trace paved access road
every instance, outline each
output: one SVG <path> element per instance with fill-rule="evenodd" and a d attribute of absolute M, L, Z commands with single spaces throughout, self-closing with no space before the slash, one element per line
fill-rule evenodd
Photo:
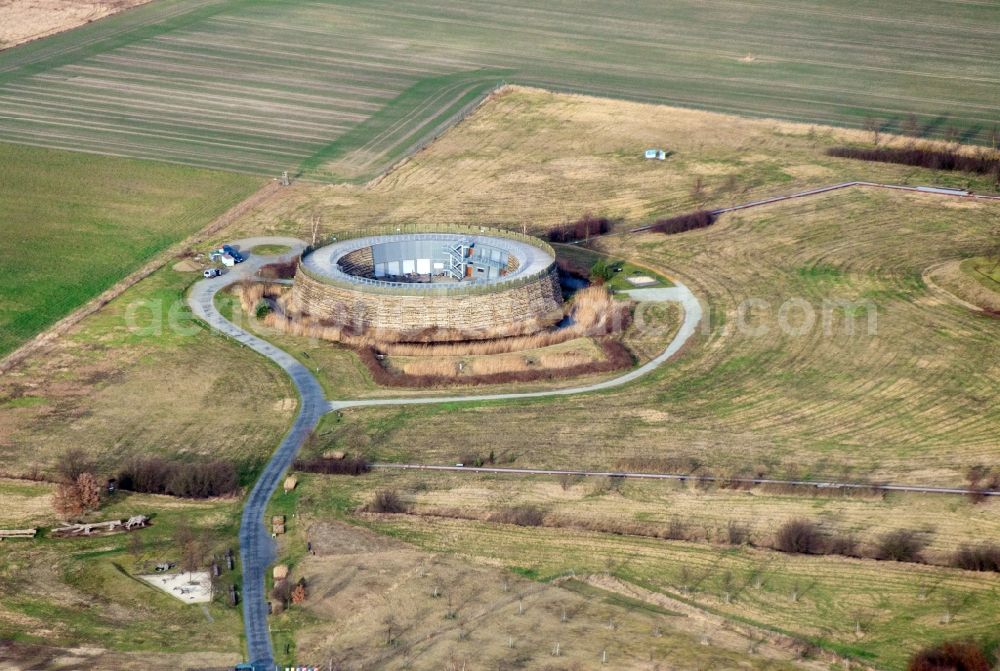
<path fill-rule="evenodd" d="M 248 250 L 257 245 L 276 244 L 291 246 L 292 251 L 280 257 L 251 257 L 221 277 L 203 280 L 195 284 L 188 297 L 188 302 L 196 316 L 213 328 L 272 360 L 289 374 L 301 398 L 300 409 L 291 429 L 270 459 L 248 497 L 241 519 L 240 545 L 243 574 L 243 613 L 249 660 L 259 669 L 273 669 L 274 659 L 267 619 L 267 601 L 264 594 L 265 572 L 274 559 L 274 547 L 263 520 L 267 504 L 296 454 L 324 413 L 348 407 L 465 401 L 483 401 L 569 395 L 603 390 L 623 385 L 648 373 L 677 353 L 694 333 L 702 317 L 702 306 L 684 285 L 658 289 L 637 289 L 626 292 L 636 301 L 675 301 L 682 304 L 684 316 L 680 329 L 664 352 L 646 364 L 619 377 L 589 385 L 541 392 L 347 401 L 328 401 L 319 383 L 308 369 L 286 352 L 226 320 L 215 307 L 214 298 L 219 290 L 244 278 L 252 277 L 262 265 L 300 253 L 306 243 L 295 238 L 261 237 L 232 242 L 239 250 Z"/>
<path fill-rule="evenodd" d="M 264 594 L 265 572 L 274 559 L 273 542 L 265 527 L 263 518 L 267 504 L 297 452 L 327 409 L 327 401 L 321 386 L 309 370 L 289 354 L 228 321 L 219 313 L 214 304 L 214 297 L 219 290 L 242 279 L 253 276 L 262 265 L 296 255 L 305 247 L 305 242 L 294 238 L 263 237 L 236 241 L 231 243 L 240 250 L 249 250 L 258 245 L 288 245 L 293 251 L 280 256 L 258 257 L 251 254 L 245 262 L 229 269 L 222 277 L 197 281 L 187 298 L 193 314 L 213 328 L 272 360 L 288 373 L 300 396 L 299 411 L 290 430 L 266 465 L 250 493 L 242 513 L 239 537 L 243 576 L 242 603 L 249 658 L 258 668 L 273 669 L 273 655 L 268 627 L 267 601 Z"/>

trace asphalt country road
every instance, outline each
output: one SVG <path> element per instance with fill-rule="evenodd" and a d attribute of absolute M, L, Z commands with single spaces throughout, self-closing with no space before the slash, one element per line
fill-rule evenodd
<path fill-rule="evenodd" d="M 299 449 L 325 413 L 347 407 L 353 407 L 499 400 L 569 395 L 603 390 L 623 385 L 652 371 L 677 353 L 695 332 L 703 314 L 700 303 L 684 285 L 658 289 L 639 289 L 626 292 L 636 301 L 676 301 L 682 304 L 684 316 L 681 326 L 664 352 L 642 366 L 616 378 L 588 385 L 540 392 L 347 401 L 328 401 L 319 383 L 309 370 L 288 353 L 228 321 L 215 307 L 214 298 L 218 291 L 238 281 L 254 277 L 257 270 L 267 263 L 288 258 L 301 252 L 307 244 L 295 238 L 275 237 L 259 237 L 235 241 L 231 244 L 242 251 L 264 244 L 290 246 L 292 251 L 280 256 L 258 257 L 251 254 L 245 262 L 234 267 L 222 276 L 197 282 L 189 293 L 188 302 L 194 314 L 212 328 L 274 361 L 289 375 L 300 396 L 300 408 L 292 427 L 266 465 L 250 493 L 242 513 L 239 537 L 243 576 L 242 603 L 249 661 L 258 669 L 273 669 L 274 658 L 268 623 L 267 601 L 264 592 L 266 568 L 275 560 L 274 544 L 267 532 L 263 520 L 267 504 Z"/>
<path fill-rule="evenodd" d="M 291 464 L 297 452 L 327 409 L 327 401 L 321 386 L 309 370 L 286 352 L 253 335 L 224 318 L 214 305 L 214 297 L 219 290 L 240 280 L 253 276 L 259 268 L 267 263 L 297 255 L 305 248 L 305 242 L 294 238 L 262 237 L 236 241 L 231 243 L 242 251 L 264 244 L 288 245 L 293 251 L 280 256 L 260 257 L 250 254 L 245 262 L 232 268 L 222 276 L 197 282 L 189 293 L 188 303 L 194 314 L 212 328 L 274 361 L 289 375 L 300 396 L 299 411 L 290 429 L 264 468 L 249 495 L 242 512 L 239 537 L 243 577 L 242 604 L 249 660 L 258 668 L 271 670 L 274 665 L 265 594 L 265 571 L 275 558 L 273 542 L 263 523 L 266 506 L 286 470 Z"/>

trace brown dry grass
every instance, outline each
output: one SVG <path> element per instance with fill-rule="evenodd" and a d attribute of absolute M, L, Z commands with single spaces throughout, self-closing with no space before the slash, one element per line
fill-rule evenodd
<path fill-rule="evenodd" d="M 386 362 L 389 366 L 410 375 L 428 375 L 458 378 L 465 376 L 488 375 L 501 373 L 542 369 L 556 370 L 580 366 L 605 359 L 601 350 L 590 338 L 577 338 L 558 344 L 525 350 L 510 354 L 490 354 L 466 356 L 444 356 L 437 354 L 429 357 L 421 356 L 389 356 Z"/>
<path fill-rule="evenodd" d="M 954 305 L 926 290 L 920 278 L 924 269 L 941 260 L 978 252 L 989 242 L 1000 208 L 988 202 L 957 210 L 932 197 L 874 190 L 853 190 L 727 216 L 708 229 L 667 237 L 650 234 L 604 238 L 598 243 L 609 254 L 668 271 L 689 286 L 713 311 L 682 357 L 644 381 L 600 398 L 563 399 L 527 406 L 463 408 L 444 416 L 408 409 L 408 419 L 383 438 L 386 451 L 438 463 L 453 450 L 449 440 L 428 439 L 474 430 L 488 437 L 487 446 L 499 453 L 517 453 L 519 466 L 605 468 L 622 458 L 667 455 L 697 458 L 717 473 L 766 465 L 772 475 L 840 480 L 867 479 L 935 484 L 961 484 L 969 467 L 998 461 L 995 428 L 999 420 L 995 381 L 1000 372 L 1000 322 Z M 820 314 L 825 299 L 873 302 L 878 330 L 869 336 L 863 310 L 851 336 L 838 313 L 827 335 Z M 799 335 L 781 329 L 778 309 L 789 299 L 803 300 L 817 312 L 814 327 Z M 746 330 L 738 328 L 740 304 L 749 298 L 766 302 L 768 308 L 749 313 Z M 365 425 L 376 412 L 357 409 L 351 419 Z M 668 414 L 661 419 L 646 416 L 650 409 Z"/>
<path fill-rule="evenodd" d="M 150 0 L 0 0 L 0 14 L 4 19 L 0 24 L 0 49 L 12 47 L 18 44 L 70 29 L 147 2 Z"/>
<path fill-rule="evenodd" d="M 112 472 L 132 454 L 256 460 L 270 453 L 289 423 L 295 408 L 280 405 L 284 399 L 295 398 L 289 383 L 279 368 L 249 350 L 238 348 L 180 317 L 176 322 L 191 333 L 173 330 L 167 313 L 183 304 L 183 291 L 192 280 L 191 276 L 162 268 L 83 321 L 55 343 L 45 357 L 34 357 L 0 378 L 0 454 L 6 471 L 20 476 L 37 468 L 48 472 L 68 446 L 79 447 L 96 457 L 102 472 Z M 143 334 L 130 328 L 128 314 L 135 314 L 134 326 L 162 325 L 161 334 Z"/>
<path fill-rule="evenodd" d="M 46 483 L 37 483 L 0 477 L 0 499 L 4 503 L 0 507 L 0 529 L 25 528 L 33 527 L 49 522 L 53 519 L 52 497 L 55 487 Z"/>
<path fill-rule="evenodd" d="M 668 657 L 673 669 L 701 668 L 706 664 L 730 666 L 738 663 L 749 668 L 803 668 L 793 662 L 795 651 L 766 645 L 756 657 L 743 657 L 752 637 L 735 630 L 720 631 L 701 618 L 666 616 L 631 603 L 615 602 L 607 591 L 582 594 L 552 585 L 531 582 L 490 564 L 469 564 L 456 557 L 430 553 L 315 514 L 311 508 L 300 508 L 301 523 L 291 532 L 304 538 L 284 539 L 293 544 L 309 537 L 318 553 L 300 560 L 294 571 L 306 579 L 311 595 L 303 607 L 309 618 L 296 617 L 294 610 L 273 620 L 274 629 L 294 627 L 295 661 L 332 659 L 346 668 L 386 668 L 441 669 L 522 667 L 556 669 L 588 668 L 599 663 L 604 649 L 615 668 L 650 669 Z M 312 494 L 321 493 L 308 483 L 317 481 L 311 475 L 303 485 Z M 366 515 L 369 520 L 391 519 L 395 516 Z M 558 658 L 552 654 L 556 642 L 561 646 Z"/>
<path fill-rule="evenodd" d="M 903 183 L 931 183 L 939 180 L 931 172 L 827 157 L 822 151 L 837 144 L 869 141 L 871 135 L 860 131 L 734 116 L 677 108 L 512 87 L 371 187 L 292 185 L 265 211 L 243 221 L 237 230 L 243 233 L 277 231 L 310 237 L 312 216 L 318 216 L 327 232 L 383 224 L 387 221 L 446 222 L 495 224 L 537 232 L 577 219 L 586 212 L 637 223 L 649 223 L 656 218 L 706 207 L 713 208 L 777 194 L 854 179 Z M 667 161 L 644 161 L 641 153 L 652 141 L 675 152 Z M 693 198 L 691 186 L 697 175 L 703 178 L 705 199 Z M 897 144 L 908 140 L 883 134 L 882 143 Z"/>
<path fill-rule="evenodd" d="M 413 514 L 482 519 L 513 504 L 529 505 L 545 511 L 547 526 L 607 531 L 665 538 L 674 520 L 682 521 L 684 539 L 709 544 L 726 545 L 730 523 L 748 527 L 750 543 L 768 546 L 781 525 L 792 519 L 815 520 L 825 537 L 848 533 L 857 539 L 862 550 L 874 550 L 877 540 L 885 533 L 902 528 L 918 530 L 927 542 L 926 559 L 944 565 L 959 546 L 1000 536 L 1000 499 L 974 503 L 965 498 L 903 494 L 880 496 L 848 496 L 832 493 L 780 494 L 764 488 L 748 490 L 700 486 L 694 478 L 687 483 L 632 480 L 611 483 L 605 478 L 585 478 L 568 481 L 566 487 L 557 478 L 383 471 L 377 469 L 365 479 L 344 484 L 356 499 L 364 499 L 371 490 L 391 487 L 403 493 Z"/>

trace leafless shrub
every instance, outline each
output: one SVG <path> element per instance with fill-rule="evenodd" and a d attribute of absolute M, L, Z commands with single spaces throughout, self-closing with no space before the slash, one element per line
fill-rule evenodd
<path fill-rule="evenodd" d="M 985 542 L 976 546 L 963 545 L 954 554 L 951 562 L 953 566 L 966 570 L 1000 572 L 1000 545 L 990 542 Z"/>
<path fill-rule="evenodd" d="M 292 589 L 288 580 L 281 580 L 275 583 L 271 591 L 271 596 L 275 601 L 280 602 L 283 606 L 287 606 L 292 593 Z"/>
<path fill-rule="evenodd" d="M 707 227 L 714 223 L 716 219 L 716 215 L 712 211 L 706 210 L 701 210 L 658 220 L 653 225 L 650 230 L 669 235 Z"/>
<path fill-rule="evenodd" d="M 264 265 L 258 271 L 258 276 L 265 279 L 290 279 L 294 277 L 298 266 L 299 261 L 298 257 L 285 262 L 277 262 Z"/>
<path fill-rule="evenodd" d="M 189 498 L 205 498 L 232 494 L 239 488 L 238 475 L 234 465 L 226 461 L 198 462 L 185 462 L 167 461 L 158 457 L 135 458 L 117 474 L 117 485 L 121 489 L 145 493 L 164 494 Z"/>
<path fill-rule="evenodd" d="M 488 519 L 493 523 L 512 524 L 520 526 L 541 526 L 543 522 L 544 516 L 543 512 L 535 506 L 529 505 L 519 505 L 502 509 L 491 514 Z"/>
<path fill-rule="evenodd" d="M 972 641 L 947 641 L 938 645 L 922 649 L 915 654 L 910 660 L 907 667 L 907 671 L 990 671 L 991 665 L 982 648 L 976 643 Z"/>
<path fill-rule="evenodd" d="M 994 152 L 982 152 L 971 155 L 952 150 L 945 150 L 926 147 L 909 146 L 907 147 L 884 147 L 872 148 L 850 147 L 834 147 L 827 150 L 827 154 L 831 156 L 914 166 L 936 170 L 969 172 L 979 174 L 991 174 L 1000 163 L 1000 157 Z"/>
<path fill-rule="evenodd" d="M 840 533 L 833 536 L 827 541 L 827 553 L 834 554 L 850 557 L 860 557 L 859 545 L 857 539 L 853 535 Z"/>
<path fill-rule="evenodd" d="M 727 526 L 726 533 L 726 540 L 731 545 L 744 545 L 750 543 L 750 527 L 746 524 L 734 521 L 730 521 Z"/>
<path fill-rule="evenodd" d="M 58 473 L 63 482 L 75 483 L 81 474 L 88 472 L 94 472 L 94 463 L 91 457 L 84 451 L 80 448 L 73 447 L 69 449 L 61 455 L 56 467 Z"/>
<path fill-rule="evenodd" d="M 355 456 L 342 459 L 317 458 L 304 460 L 300 458 L 293 463 L 293 469 L 298 471 L 315 473 L 332 474 L 360 475 L 370 471 L 371 465 L 364 456 Z"/>
<path fill-rule="evenodd" d="M 408 507 L 401 499 L 395 490 L 383 489 L 375 492 L 372 500 L 366 507 L 367 512 L 378 513 L 402 513 L 407 512 Z"/>
<path fill-rule="evenodd" d="M 803 554 L 819 554 L 823 552 L 824 547 L 822 535 L 818 526 L 813 522 L 803 519 L 789 520 L 780 527 L 775 536 L 775 549 L 783 552 Z"/>
<path fill-rule="evenodd" d="M 898 529 L 883 534 L 876 543 L 876 559 L 906 562 L 918 562 L 922 561 L 921 553 L 926 543 L 919 537 L 916 531 L 908 529 Z"/>
<path fill-rule="evenodd" d="M 688 533 L 686 523 L 677 516 L 673 516 L 669 522 L 665 532 L 665 538 L 672 540 L 688 540 Z"/>
<path fill-rule="evenodd" d="M 589 212 L 576 221 L 551 229 L 548 233 L 549 242 L 572 242 L 585 239 L 592 236 L 605 234 L 611 230 L 612 222 L 608 217 L 597 217 Z"/>

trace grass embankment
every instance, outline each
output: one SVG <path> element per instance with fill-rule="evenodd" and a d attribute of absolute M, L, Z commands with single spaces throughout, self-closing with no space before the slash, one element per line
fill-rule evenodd
<path fill-rule="evenodd" d="M 180 551 L 174 539 L 180 526 L 189 527 L 200 541 L 205 557 L 221 557 L 228 548 L 235 550 L 240 505 L 236 500 L 188 501 L 165 497 L 120 493 L 87 519 L 99 520 L 118 519 L 141 513 L 152 518 L 152 526 L 132 533 L 90 538 L 59 539 L 47 537 L 45 529 L 37 539 L 0 542 L 0 638 L 23 647 L 13 651 L 28 659 L 67 654 L 64 649 L 75 648 L 81 665 L 103 669 L 134 668 L 142 658 L 155 669 L 180 664 L 226 665 L 240 658 L 241 622 L 238 610 L 225 605 L 226 587 L 237 577 L 224 569 L 215 601 L 207 605 L 207 614 L 201 607 L 189 605 L 140 581 L 135 575 L 152 572 L 155 563 L 168 561 L 180 564 Z M 6 504 L 0 512 L 0 528 L 30 524 L 51 527 L 58 523 L 49 505 L 53 485 L 0 480 L 0 496 Z"/>
<path fill-rule="evenodd" d="M 300 183 L 282 191 L 267 207 L 243 220 L 240 234 L 289 233 L 310 240 L 315 220 L 321 224 L 321 235 L 385 225 L 386 220 L 431 224 L 452 222 L 497 226 L 544 235 L 549 228 L 573 222 L 588 213 L 613 220 L 618 231 L 686 212 L 725 207 L 762 198 L 855 180 L 901 184 L 952 186 L 987 194 L 994 188 L 990 177 L 828 157 L 824 150 L 843 143 L 870 143 L 869 134 L 828 127 L 786 123 L 605 99 L 562 95 L 515 87 L 485 104 L 477 113 L 368 188 L 345 186 L 330 190 Z M 651 141 L 671 147 L 673 154 L 664 161 L 643 160 L 642 151 Z M 609 258 L 650 265 L 636 258 L 605 250 Z M 881 144 L 905 146 L 906 140 L 883 136 Z M 672 269 L 652 263 L 650 270 L 668 272 Z"/>
<path fill-rule="evenodd" d="M 112 474 L 131 455 L 233 460 L 251 470 L 265 459 L 287 429 L 298 400 L 282 370 L 264 358 L 202 327 L 192 319 L 183 296 L 198 275 L 164 268 L 125 292 L 122 296 L 83 321 L 43 357 L 34 357 L 0 379 L 0 452 L 6 473 L 48 472 L 68 446 L 81 447 L 95 459 L 101 472 Z"/>
<path fill-rule="evenodd" d="M 250 177 L 135 160 L 94 156 L 0 143 L 0 239 L 0 357 L 114 284 L 165 248 L 208 224 L 211 220 L 258 189 L 261 181 Z"/>
<path fill-rule="evenodd" d="M 800 519 L 814 520 L 825 537 L 851 537 L 857 542 L 856 553 L 871 557 L 882 536 L 898 529 L 912 529 L 922 545 L 920 556 L 927 562 L 948 566 L 958 548 L 1000 536 L 1000 522 L 996 517 L 1000 502 L 991 499 L 978 503 L 959 496 L 903 494 L 886 495 L 802 492 L 797 494 L 777 487 L 759 487 L 751 490 L 723 488 L 696 482 L 656 481 L 594 477 L 527 476 L 407 471 L 376 469 L 363 478 L 339 478 L 339 496 L 362 500 L 376 489 L 395 489 L 402 495 L 412 513 L 423 516 L 457 517 L 484 520 L 514 504 L 534 507 L 543 514 L 546 526 L 622 533 L 722 545 L 745 542 L 760 547 L 774 546 L 776 533 L 785 522 Z M 494 454 L 494 460 L 503 464 L 508 454 Z M 465 460 L 470 454 L 456 453 L 453 461 Z"/>
<path fill-rule="evenodd" d="M 924 0 L 862 12 L 849 0 L 833 0 L 820 8 L 804 3 L 723 10 L 690 0 L 673 4 L 668 18 L 657 3 L 639 2 L 614 6 L 586 1 L 569 12 L 548 8 L 457 2 L 400 7 L 384 0 L 365 5 L 249 0 L 195 4 L 163 0 L 0 54 L 0 104 L 6 112 L 0 130 L 11 141 L 144 157 L 275 176 L 298 167 L 323 178 L 369 178 L 420 140 L 439 134 L 442 126 L 483 91 L 504 80 L 590 94 L 860 128 L 873 116 L 886 133 L 909 125 L 908 114 L 913 114 L 916 134 L 989 143 L 1000 102 L 989 64 L 996 60 L 995 11 L 990 3 L 944 6 Z M 651 147 L 676 148 L 652 127 L 631 155 Z M 569 180 L 578 177 L 573 151 L 563 157 Z M 494 151 L 505 151 L 504 145 L 484 145 Z M 107 109 L 120 114 L 109 124 Z M 329 49 L 331 36 L 341 48 Z"/>

